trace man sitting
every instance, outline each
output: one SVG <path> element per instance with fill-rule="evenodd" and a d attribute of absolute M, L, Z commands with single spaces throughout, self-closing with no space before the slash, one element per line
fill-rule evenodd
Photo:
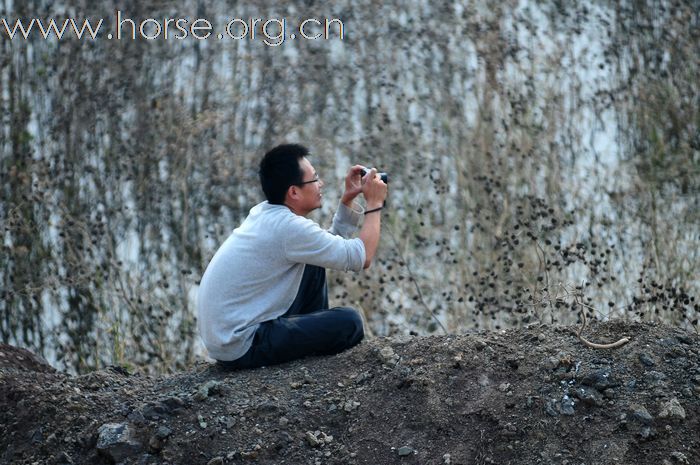
<path fill-rule="evenodd" d="M 198 329 L 209 354 L 227 368 L 250 368 L 281 363 L 314 354 L 336 354 L 359 343 L 364 336 L 361 316 L 355 309 L 344 307 L 328 308 L 328 301 L 325 268 L 359 271 L 370 266 L 379 242 L 381 209 L 387 194 L 387 186 L 373 169 L 363 176 L 363 167 L 357 164 L 350 169 L 345 180 L 345 189 L 330 229 L 325 230 L 306 216 L 321 205 L 323 183 L 307 158 L 308 149 L 298 144 L 279 145 L 266 153 L 260 164 L 259 174 L 262 188 L 267 200 L 253 207 L 244 221 L 226 240 L 215 254 L 203 275 L 197 297 Z M 354 201 L 359 194 L 364 194 L 367 211 L 363 211 Z M 357 238 L 350 238 L 364 215 L 364 221 Z"/>

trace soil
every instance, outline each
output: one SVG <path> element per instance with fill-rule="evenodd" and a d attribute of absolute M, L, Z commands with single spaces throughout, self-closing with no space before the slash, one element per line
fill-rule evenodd
<path fill-rule="evenodd" d="M 337 356 L 309 358 L 278 366 L 239 371 L 226 371 L 207 361 L 198 362 L 186 372 L 162 377 L 145 376 L 116 366 L 75 377 L 57 371 L 28 351 L 5 345 L 0 346 L 0 463 L 7 464 L 284 464 L 700 464 L 700 335 L 659 324 L 618 322 L 594 323 L 585 334 L 593 342 L 612 342 L 626 335 L 631 342 L 616 349 L 591 349 L 580 342 L 573 327 L 540 327 L 450 336 L 375 338 Z"/>

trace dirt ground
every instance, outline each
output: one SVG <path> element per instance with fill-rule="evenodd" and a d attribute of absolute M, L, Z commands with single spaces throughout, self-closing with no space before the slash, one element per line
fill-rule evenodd
<path fill-rule="evenodd" d="M 5 464 L 284 464 L 662 464 L 700 464 L 700 335 L 657 324 L 611 322 L 593 324 L 585 333 L 592 342 L 610 342 L 625 336 L 632 340 L 619 349 L 591 349 L 579 342 L 572 327 L 542 327 L 454 336 L 375 338 L 337 356 L 310 358 L 274 367 L 228 372 L 202 360 L 185 373 L 153 378 L 114 367 L 75 377 L 56 371 L 26 350 L 0 345 L 0 463 Z"/>

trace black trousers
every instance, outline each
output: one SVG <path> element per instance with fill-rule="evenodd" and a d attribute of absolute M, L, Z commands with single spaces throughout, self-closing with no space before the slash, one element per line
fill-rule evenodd
<path fill-rule="evenodd" d="M 242 357 L 233 361 L 217 361 L 220 366 L 233 369 L 252 368 L 282 363 L 312 355 L 329 355 L 341 352 L 359 343 L 364 336 L 362 320 L 360 314 L 352 308 L 342 307 L 328 308 L 328 298 L 325 268 L 306 264 L 304 273 L 297 296 L 286 313 L 276 319 L 261 323 L 255 333 L 252 346 Z"/>

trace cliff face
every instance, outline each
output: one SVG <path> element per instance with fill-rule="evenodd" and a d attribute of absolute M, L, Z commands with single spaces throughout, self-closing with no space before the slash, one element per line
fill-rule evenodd
<path fill-rule="evenodd" d="M 613 323 L 594 324 L 587 337 L 599 343 L 630 337 L 630 343 L 613 350 L 588 349 L 575 337 L 575 327 L 538 327 L 502 332 L 483 332 L 457 336 L 370 340 L 347 352 L 331 357 L 311 358 L 279 366 L 229 373 L 201 360 L 185 372 L 156 378 L 113 367 L 76 377 L 56 372 L 31 354 L 7 345 L 0 349 L 0 388 L 1 464 L 55 463 L 60 464 L 155 463 L 219 464 L 238 463 L 384 464 L 397 463 L 424 464 L 700 464 L 700 336 L 662 325 Z"/>

